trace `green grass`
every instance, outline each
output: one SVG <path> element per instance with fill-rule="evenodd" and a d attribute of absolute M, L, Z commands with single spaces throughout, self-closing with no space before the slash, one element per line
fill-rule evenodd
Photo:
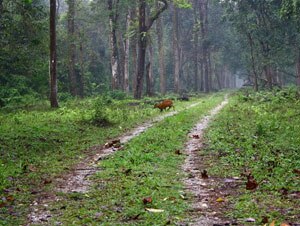
<path fill-rule="evenodd" d="M 295 196 L 300 193 L 300 176 L 293 171 L 300 169 L 300 102 L 297 91 L 293 89 L 288 89 L 283 91 L 261 92 L 256 94 L 251 92 L 239 93 L 232 98 L 229 105 L 220 113 L 207 131 L 206 139 L 209 144 L 206 153 L 212 156 L 210 173 L 220 177 L 240 177 L 244 170 L 250 171 L 258 183 L 261 182 L 256 190 L 248 191 L 244 183 L 239 187 L 238 192 L 230 197 L 230 202 L 233 208 L 228 211 L 228 216 L 235 218 L 243 219 L 249 217 L 254 218 L 259 222 L 265 216 L 278 222 L 286 220 L 290 222 L 299 222 L 300 198 Z"/>
<path fill-rule="evenodd" d="M 213 107 L 222 100 L 222 96 L 218 95 L 211 98 L 194 108 L 184 111 L 177 115 L 166 119 L 148 130 L 125 145 L 124 149 L 104 160 L 99 163 L 101 171 L 93 177 L 94 185 L 93 189 L 87 194 L 76 194 L 65 195 L 61 194 L 64 198 L 62 202 L 58 203 L 52 208 L 54 213 L 61 213 L 59 217 L 52 218 L 52 223 L 56 222 L 60 222 L 64 225 L 120 225 L 124 224 L 133 225 L 159 225 L 172 224 L 185 220 L 185 212 L 188 207 L 187 201 L 183 199 L 183 184 L 182 180 L 184 175 L 181 169 L 185 156 L 176 154 L 175 151 L 183 148 L 183 145 L 187 138 L 187 133 L 199 119 Z M 147 212 L 144 208 L 152 208 L 165 210 L 161 213 L 155 213 Z M 146 197 L 152 197 L 152 203 L 144 204 L 142 200 Z"/>
<path fill-rule="evenodd" d="M 0 112 L 0 199 L 0 224 L 9 225 L 13 225 L 22 224 L 28 212 L 28 205 L 32 202 L 35 192 L 41 190 L 45 190 L 45 180 L 51 179 L 66 170 L 73 164 L 81 160 L 88 154 L 88 148 L 94 145 L 104 144 L 106 140 L 117 136 L 121 134 L 144 121 L 161 114 L 157 109 L 153 109 L 153 104 L 141 104 L 137 106 L 132 106 L 128 105 L 129 100 L 118 101 L 114 100 L 112 104 L 108 104 L 102 109 L 105 115 L 112 124 L 108 126 L 96 126 L 93 119 L 95 112 L 95 99 L 87 99 L 82 101 L 76 100 L 63 103 L 59 109 L 51 110 L 46 107 L 41 107 L 29 110 L 19 110 L 15 112 Z M 176 110 L 180 110 L 198 100 L 194 99 L 193 101 L 187 102 L 175 102 Z"/>

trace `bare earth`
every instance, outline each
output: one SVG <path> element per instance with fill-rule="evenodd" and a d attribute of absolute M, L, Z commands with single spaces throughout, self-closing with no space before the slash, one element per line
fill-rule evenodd
<path fill-rule="evenodd" d="M 220 105 L 215 108 L 195 126 L 192 130 L 188 135 L 190 137 L 189 141 L 185 144 L 185 150 L 187 157 L 184 165 L 183 166 L 183 170 L 188 173 L 188 178 L 186 178 L 184 182 L 185 184 L 187 193 L 192 193 L 194 198 L 193 197 L 192 209 L 190 210 L 191 216 L 189 220 L 189 224 L 194 225 L 204 226 L 223 225 L 231 225 L 227 222 L 224 222 L 224 219 L 220 219 L 219 214 L 217 211 L 215 204 L 217 199 L 216 192 L 213 188 L 216 184 L 216 182 L 213 178 L 209 178 L 203 179 L 203 175 L 201 175 L 206 168 L 202 158 L 199 154 L 199 150 L 203 147 L 203 136 L 204 130 L 208 127 L 209 123 L 212 119 L 228 102 L 226 96 L 225 99 Z"/>

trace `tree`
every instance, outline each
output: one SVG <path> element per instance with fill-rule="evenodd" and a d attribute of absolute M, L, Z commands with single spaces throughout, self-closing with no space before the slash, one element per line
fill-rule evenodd
<path fill-rule="evenodd" d="M 134 97 L 139 100 L 142 96 L 143 84 L 145 68 L 145 60 L 147 44 L 147 33 L 152 26 L 154 21 L 159 17 L 161 13 L 167 9 L 168 5 L 167 0 L 162 0 L 163 4 L 163 6 L 157 10 L 157 12 L 152 16 L 147 17 L 146 12 L 146 7 L 147 5 L 146 0 L 139 0 L 139 12 L 138 19 L 139 23 L 138 34 L 138 55 L 137 66 L 136 87 Z"/>
<path fill-rule="evenodd" d="M 56 108 L 59 107 L 57 97 L 57 70 L 56 72 L 57 66 L 56 46 L 56 0 L 50 0 L 50 103 L 52 108 Z"/>
<path fill-rule="evenodd" d="M 79 94 L 76 76 L 75 69 L 76 53 L 75 34 L 75 0 L 67 0 L 68 8 L 68 59 L 68 66 L 69 70 L 68 72 L 69 76 L 70 88 L 70 92 L 72 96 L 78 96 Z"/>
<path fill-rule="evenodd" d="M 119 0 L 108 0 L 109 19 L 110 35 L 110 39 L 111 61 L 112 84 L 112 89 L 118 89 L 119 87 L 119 69 L 120 71 L 119 64 L 119 57 L 118 53 L 117 40 L 116 31 L 118 24 L 118 19 L 119 15 L 118 12 L 118 8 Z"/>

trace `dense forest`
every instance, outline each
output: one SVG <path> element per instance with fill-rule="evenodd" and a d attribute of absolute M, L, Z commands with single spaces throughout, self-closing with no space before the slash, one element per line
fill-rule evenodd
<path fill-rule="evenodd" d="M 181 94 L 187 92 L 208 92 L 228 88 L 239 87 L 243 84 L 252 85 L 254 89 L 278 87 L 288 84 L 300 83 L 299 30 L 299 4 L 295 1 L 282 0 L 266 1 L 209 1 L 205 0 L 147 1 L 114 0 L 108 1 L 87 0 L 51 1 L 35 0 L 21 0 L 11 1 L 1 0 L 0 5 L 0 58 L 0 79 L 1 83 L 0 102 L 2 107 L 11 104 L 27 104 L 39 99 L 46 99 L 50 94 L 60 101 L 73 96 L 81 97 L 110 92 L 127 93 L 138 99 L 145 95 L 149 96 L 171 92 Z M 49 79 L 49 66 L 51 74 Z"/>
<path fill-rule="evenodd" d="M 0 225 L 154 225 L 243 226 L 300 226 L 300 33 L 300 0 L 0 0 Z"/>

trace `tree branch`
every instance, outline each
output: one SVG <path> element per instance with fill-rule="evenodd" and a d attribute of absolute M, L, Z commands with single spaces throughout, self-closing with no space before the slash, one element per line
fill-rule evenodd
<path fill-rule="evenodd" d="M 168 4 L 167 0 L 161 0 L 162 3 L 163 1 L 164 6 L 159 9 L 152 17 L 150 17 L 146 26 L 146 31 L 148 31 L 151 27 L 154 21 L 158 18 L 160 14 L 168 8 Z"/>

